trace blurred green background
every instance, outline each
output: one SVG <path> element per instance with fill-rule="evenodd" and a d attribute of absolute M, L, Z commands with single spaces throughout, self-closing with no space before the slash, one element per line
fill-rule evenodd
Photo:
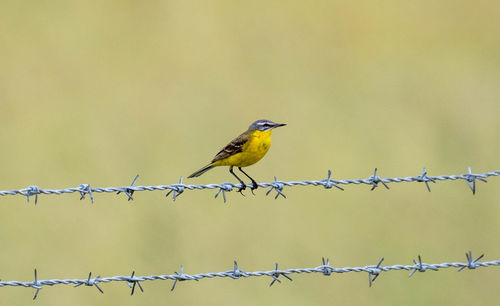
<path fill-rule="evenodd" d="M 498 152 L 500 148 L 500 6 L 497 1 L 281 1 L 1 1 L 0 6 L 0 138 L 1 191 L 35 185 L 41 188 L 65 188 L 87 183 L 94 187 L 128 185 L 138 172 L 140 185 L 172 184 L 206 164 L 220 148 L 257 119 L 266 118 L 289 125 L 274 132 L 270 154 L 247 171 L 259 181 L 322 179 L 331 168 L 335 178 L 365 178 L 378 166 L 381 177 L 418 175 L 425 165 L 431 175 L 465 173 L 468 165 L 477 173 L 498 169 Z M 287 199 L 275 200 L 262 189 L 245 197 L 230 192 L 227 203 L 213 197 L 215 191 L 185 192 L 175 203 L 162 192 L 138 192 L 130 203 L 125 195 L 95 194 L 95 203 L 79 200 L 79 194 L 39 197 L 37 206 L 20 196 L 0 197 L 0 279 L 30 281 L 35 266 L 41 278 L 85 278 L 90 270 L 94 275 L 171 274 L 184 264 L 186 274 L 230 270 L 235 259 L 243 270 L 270 270 L 277 261 L 281 268 L 320 266 L 322 256 L 329 257 L 335 266 L 362 266 L 376 263 L 384 256 L 386 265 L 407 264 L 420 253 L 426 262 L 464 261 L 467 249 L 490 260 L 500 258 L 498 215 L 500 178 L 491 178 L 487 184 L 481 183 L 474 197 L 463 181 L 437 183 L 430 194 L 423 184 L 395 184 L 369 192 L 369 186 L 347 186 L 344 192 L 316 187 L 285 189 Z M 180 283 L 171 294 L 171 281 L 144 282 L 145 293 L 132 296 L 124 283 L 103 284 L 104 296 L 94 288 L 63 286 L 43 288 L 36 302 L 40 305 L 149 305 L 174 304 L 239 305 L 275 304 L 279 305 L 336 304 L 351 305 L 492 304 L 497 301 L 500 270 L 493 268 L 457 273 L 455 269 L 417 274 L 409 280 L 406 272 L 385 272 L 370 289 L 364 272 L 331 276 L 303 275 L 269 288 L 270 278 L 220 279 Z M 32 289 L 0 287 L 0 298 L 5 305 L 32 305 Z M 236 181 L 221 167 L 188 182 L 198 184 Z"/>

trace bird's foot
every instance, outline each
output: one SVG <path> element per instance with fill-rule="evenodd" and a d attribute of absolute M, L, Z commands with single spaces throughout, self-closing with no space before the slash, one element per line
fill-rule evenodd
<path fill-rule="evenodd" d="M 240 193 L 244 196 L 246 196 L 243 194 L 243 190 L 247 189 L 246 188 L 246 184 L 242 183 L 241 182 L 241 187 L 236 191 Z"/>
<path fill-rule="evenodd" d="M 258 184 L 253 180 L 252 179 L 252 184 L 251 191 L 253 195 L 255 195 L 254 190 L 258 188 Z"/>

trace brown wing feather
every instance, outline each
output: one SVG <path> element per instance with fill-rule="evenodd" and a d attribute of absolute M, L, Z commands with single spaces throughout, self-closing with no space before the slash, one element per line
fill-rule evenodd
<path fill-rule="evenodd" d="M 213 158 L 212 163 L 226 158 L 240 152 L 242 152 L 242 148 L 245 143 L 249 140 L 250 136 L 250 132 L 246 131 L 239 136 L 233 140 L 227 145 Z"/>

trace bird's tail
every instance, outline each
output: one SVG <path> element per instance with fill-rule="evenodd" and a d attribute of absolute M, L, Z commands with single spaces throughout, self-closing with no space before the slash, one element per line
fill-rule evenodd
<path fill-rule="evenodd" d="M 209 170 L 214 167 L 213 164 L 210 164 L 206 166 L 195 172 L 189 176 L 187 177 L 190 178 L 197 177 L 201 175 Z"/>

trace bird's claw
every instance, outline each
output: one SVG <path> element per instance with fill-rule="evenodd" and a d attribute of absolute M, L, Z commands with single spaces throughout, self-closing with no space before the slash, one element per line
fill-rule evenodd
<path fill-rule="evenodd" d="M 246 185 L 243 183 L 241 183 L 241 187 L 236 191 L 239 192 L 241 195 L 246 196 L 242 193 L 244 192 L 242 191 L 246 189 Z"/>
<path fill-rule="evenodd" d="M 238 188 L 237 192 L 241 193 L 244 197 L 243 190 L 246 190 L 247 187 L 245 183 L 241 182 L 243 183 L 240 183 L 241 187 Z M 252 181 L 252 186 L 250 188 L 252 194 L 255 195 L 254 190 L 258 188 L 258 184 L 254 181 Z"/>
<path fill-rule="evenodd" d="M 251 189 L 254 190 L 258 188 L 258 184 L 254 181 L 252 181 L 252 185 Z"/>
<path fill-rule="evenodd" d="M 252 185 L 251 190 L 252 194 L 255 195 L 254 190 L 256 190 L 258 188 L 258 184 L 254 181 L 252 181 Z"/>

